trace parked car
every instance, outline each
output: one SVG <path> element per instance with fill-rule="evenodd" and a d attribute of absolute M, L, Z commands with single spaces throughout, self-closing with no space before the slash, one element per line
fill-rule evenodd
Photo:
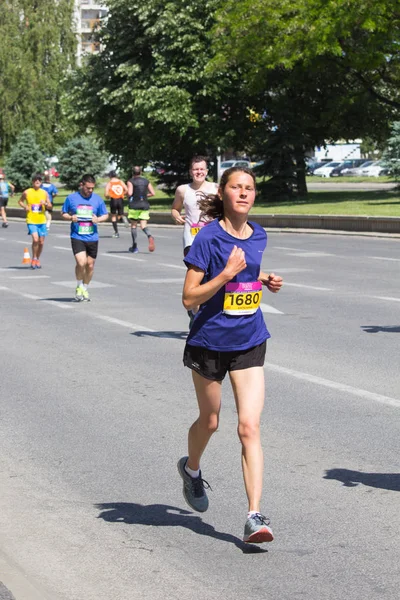
<path fill-rule="evenodd" d="M 334 161 L 329 163 L 323 165 L 323 166 L 316 169 L 313 174 L 316 176 L 325 177 L 330 177 L 330 175 L 333 169 L 339 166 L 341 163 L 337 161 L 335 163 Z"/>
<path fill-rule="evenodd" d="M 351 169 L 347 169 L 346 176 L 361 176 L 362 174 L 362 170 L 367 167 L 371 165 L 375 161 L 370 160 L 369 161 L 365 161 L 364 163 L 357 167 Z"/>
<path fill-rule="evenodd" d="M 389 174 L 390 170 L 386 163 L 382 161 L 377 161 L 366 167 L 362 169 L 361 174 L 363 176 L 373 177 L 377 177 Z"/>
<path fill-rule="evenodd" d="M 355 168 L 362 165 L 365 160 L 363 159 L 347 159 L 342 162 L 338 167 L 334 168 L 330 174 L 331 177 L 346 176 L 348 173 L 349 169 Z"/>
<path fill-rule="evenodd" d="M 310 176 L 314 175 L 315 170 L 320 168 L 321 167 L 326 166 L 327 163 L 325 162 L 320 161 L 318 162 L 310 163 L 306 164 L 306 174 Z"/>
<path fill-rule="evenodd" d="M 221 162 L 219 175 L 222 175 L 223 172 L 229 168 L 238 166 L 241 167 L 251 168 L 251 164 L 249 161 L 241 159 L 234 159 L 230 160 Z"/>

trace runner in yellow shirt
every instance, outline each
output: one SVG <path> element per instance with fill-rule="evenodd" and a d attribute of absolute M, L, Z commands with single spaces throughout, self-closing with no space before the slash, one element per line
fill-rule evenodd
<path fill-rule="evenodd" d="M 41 188 L 42 182 L 42 176 L 36 173 L 32 178 L 32 187 L 23 192 L 18 203 L 26 212 L 26 220 L 28 228 L 28 232 L 32 237 L 32 256 L 31 269 L 41 269 L 41 264 L 39 259 L 43 249 L 44 239 L 47 235 L 46 218 L 45 211 L 52 208 L 47 192 Z"/>

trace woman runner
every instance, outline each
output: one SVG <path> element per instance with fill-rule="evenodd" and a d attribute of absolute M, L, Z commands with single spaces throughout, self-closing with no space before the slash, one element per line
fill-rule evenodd
<path fill-rule="evenodd" d="M 245 542 L 258 543 L 273 541 L 273 534 L 268 520 L 260 511 L 263 471 L 263 455 L 260 439 L 260 421 L 264 400 L 264 365 L 266 340 L 270 337 L 260 307 L 263 284 L 272 292 L 278 292 L 282 285 L 282 278 L 272 273 L 267 274 L 260 271 L 263 252 L 266 248 L 267 236 L 262 226 L 248 221 L 248 214 L 255 201 L 255 176 L 248 168 L 234 167 L 223 173 L 217 195 L 209 195 L 199 202 L 205 217 L 215 219 L 198 233 L 184 261 L 188 267 L 183 292 L 183 304 L 187 310 L 200 305 L 188 337 L 184 353 L 184 364 L 191 369 L 200 415 L 190 428 L 188 438 L 188 455 L 179 460 L 178 469 L 183 481 L 183 493 L 186 501 L 195 511 L 204 512 L 209 507 L 205 488 L 209 487 L 200 470 L 200 459 L 213 433 L 217 430 L 220 410 L 222 381 L 228 371 L 234 395 L 238 414 L 238 433 L 242 448 L 242 464 L 245 488 L 248 500 L 248 511 L 243 538 Z"/>

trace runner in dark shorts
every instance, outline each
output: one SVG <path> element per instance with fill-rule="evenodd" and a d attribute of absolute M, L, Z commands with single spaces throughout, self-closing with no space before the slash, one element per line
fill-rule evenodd
<path fill-rule="evenodd" d="M 92 175 L 87 174 L 82 177 L 80 184 L 79 191 L 67 196 L 61 210 L 64 219 L 71 221 L 71 244 L 76 263 L 75 270 L 77 283 L 74 298 L 78 301 L 90 301 L 88 286 L 92 278 L 98 249 L 98 233 L 97 224 L 108 220 L 108 213 L 104 201 L 101 197 L 93 192 L 96 182 Z"/>
<path fill-rule="evenodd" d="M 243 539 L 247 543 L 271 542 L 274 538 L 268 520 L 260 511 L 263 474 L 263 455 L 260 438 L 260 422 L 264 399 L 264 362 L 267 340 L 270 336 L 260 307 L 263 284 L 272 292 L 278 292 L 282 285 L 282 277 L 261 272 L 260 267 L 267 240 L 266 232 L 261 226 L 248 220 L 248 214 L 255 201 L 255 176 L 248 168 L 233 167 L 223 173 L 217 194 L 208 194 L 199 203 L 202 216 L 212 221 L 198 232 L 184 261 L 188 268 L 183 291 L 183 303 L 187 311 L 199 306 L 187 339 L 184 354 L 184 364 L 191 369 L 200 414 L 189 430 L 188 454 L 178 461 L 178 471 L 183 480 L 183 493 L 186 501 L 195 511 L 204 512 L 208 507 L 206 488 L 210 487 L 202 477 L 200 460 L 213 433 L 217 430 L 221 405 L 222 381 L 228 372 L 235 399 L 238 418 L 238 433 L 241 444 L 243 475 L 248 501 L 248 510 Z"/>

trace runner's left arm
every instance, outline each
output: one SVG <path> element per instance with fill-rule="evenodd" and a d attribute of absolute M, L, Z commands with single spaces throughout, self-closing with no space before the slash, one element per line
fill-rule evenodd
<path fill-rule="evenodd" d="M 149 183 L 148 188 L 148 197 L 150 197 L 155 196 L 155 192 L 153 187 L 151 183 Z"/>
<path fill-rule="evenodd" d="M 283 278 L 273 273 L 268 274 L 261 271 L 258 279 L 261 283 L 267 287 L 271 292 L 276 293 L 280 290 L 283 284 Z"/>

